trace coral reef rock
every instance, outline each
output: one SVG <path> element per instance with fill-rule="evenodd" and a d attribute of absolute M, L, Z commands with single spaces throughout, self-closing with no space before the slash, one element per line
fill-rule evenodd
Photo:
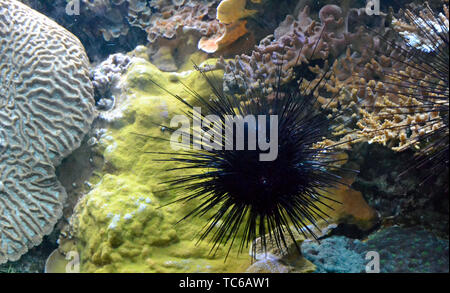
<path fill-rule="evenodd" d="M 357 169 L 361 170 L 352 185 L 353 188 L 361 192 L 369 205 L 379 213 L 381 218 L 399 224 L 420 226 L 432 231 L 437 234 L 448 237 L 449 225 L 449 203 L 448 194 L 444 191 L 449 182 L 444 180 L 449 174 L 444 174 L 434 182 L 430 182 L 425 186 L 421 186 L 421 179 L 426 170 L 412 170 L 402 175 L 400 174 L 409 167 L 409 160 L 415 153 L 411 150 L 399 153 L 379 144 L 373 144 L 362 143 L 353 146 L 353 151 L 349 159 L 358 165 Z"/>
<path fill-rule="evenodd" d="M 30 248 L 41 243 L 43 236 L 51 232 L 56 222 L 61 215 L 66 192 L 55 176 L 55 167 L 79 145 L 94 118 L 94 103 L 92 85 L 89 79 L 88 62 L 83 47 L 76 37 L 45 16 L 14 0 L 0 0 L 0 91 L 0 263 L 17 260 Z"/>

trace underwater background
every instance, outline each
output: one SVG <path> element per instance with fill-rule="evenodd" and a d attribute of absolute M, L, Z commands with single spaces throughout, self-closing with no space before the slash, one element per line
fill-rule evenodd
<path fill-rule="evenodd" d="M 410 272 L 449 272 L 448 129 L 448 0 L 417 1 L 359 0 L 328 1 L 310 0 L 0 0 L 0 273 L 57 272 L 146 272 L 171 273 L 182 272 L 359 273 L 374 270 L 385 273 Z M 316 98 L 315 109 L 332 131 L 316 142 L 319 149 L 339 149 L 336 169 L 342 184 L 333 185 L 321 177 L 314 177 L 315 196 L 321 197 L 317 208 L 310 202 L 298 210 L 307 219 L 278 245 L 259 235 L 236 232 L 233 246 L 206 238 L 198 242 L 200 231 L 209 224 L 208 216 L 220 214 L 221 201 L 213 202 L 206 216 L 194 215 L 179 221 L 203 204 L 201 195 L 186 201 L 176 201 L 191 191 L 175 189 L 167 182 L 195 174 L 194 170 L 180 168 L 182 161 L 158 158 L 175 155 L 167 140 L 171 131 L 170 118 L 190 109 L 189 105 L 219 98 L 216 89 L 228 96 L 239 97 L 257 95 L 272 98 L 282 84 Z M 222 219 L 211 226 L 230 230 L 232 226 Z M 315 217 L 315 210 L 323 210 L 325 215 Z M 299 176 L 288 182 L 293 184 L 301 181 Z M 307 227 L 315 233 L 299 232 Z M 241 184 L 251 186 L 243 177 Z"/>

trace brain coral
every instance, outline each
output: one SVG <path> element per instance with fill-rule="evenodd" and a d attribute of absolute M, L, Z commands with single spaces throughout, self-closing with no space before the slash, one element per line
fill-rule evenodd
<path fill-rule="evenodd" d="M 62 213 L 62 205 L 66 195 L 64 189 L 55 177 L 55 167 L 66 156 L 79 146 L 94 117 L 94 104 L 92 86 L 89 78 L 88 61 L 81 43 L 70 33 L 45 16 L 14 0 L 0 0 L 0 198 L 0 263 L 16 260 L 30 248 L 40 243 L 43 236 L 49 233 Z"/>

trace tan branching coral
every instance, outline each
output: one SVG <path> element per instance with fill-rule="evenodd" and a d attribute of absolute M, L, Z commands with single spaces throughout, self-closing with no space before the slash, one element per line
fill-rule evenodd
<path fill-rule="evenodd" d="M 435 43 L 431 44 L 430 39 L 423 36 L 424 31 L 428 30 L 429 36 L 440 32 L 445 34 L 448 41 L 448 8 L 444 5 L 443 11 L 436 18 L 429 8 L 419 13 L 422 18 L 416 19 L 417 23 L 394 18 L 393 27 L 399 34 L 395 34 L 388 30 L 385 35 L 380 35 L 371 39 L 366 39 L 366 46 L 357 50 L 347 49 L 346 56 L 335 61 L 331 70 L 333 74 L 327 87 L 327 94 L 323 94 L 319 99 L 323 105 L 331 105 L 331 108 L 348 108 L 350 115 L 344 116 L 347 120 L 347 128 L 343 129 L 341 133 L 349 133 L 343 140 L 351 142 L 366 141 L 385 145 L 396 151 L 402 151 L 409 148 L 420 149 L 422 140 L 438 130 L 448 137 L 448 123 L 441 115 L 442 109 L 448 108 L 448 66 L 445 74 L 445 68 L 438 64 L 432 64 L 426 55 L 435 50 L 440 50 L 444 54 L 437 58 L 448 61 L 448 48 L 438 49 L 444 43 L 439 37 L 435 37 Z M 326 70 L 317 67 L 313 69 L 319 76 Z M 429 24 L 419 29 L 420 19 Z M 409 51 L 414 47 L 420 51 Z M 446 27 L 446 32 L 439 31 Z M 413 12 L 406 10 L 407 15 Z M 400 11 L 399 16 L 406 12 Z M 332 96 L 339 92 L 338 96 Z"/>
<path fill-rule="evenodd" d="M 448 116 L 446 121 L 441 115 L 442 109 L 446 108 L 447 117 L 449 104 L 448 65 L 448 34 L 449 24 L 448 19 L 449 15 L 447 6 L 443 7 L 444 14 L 434 15 L 429 7 L 419 13 L 420 18 L 416 18 L 413 25 L 411 17 L 408 21 L 395 19 L 393 23 L 394 27 L 407 41 L 408 45 L 416 48 L 428 54 L 438 54 L 438 59 L 442 58 L 444 65 L 430 61 L 426 56 L 419 58 L 413 56 L 410 60 L 406 60 L 396 72 L 391 70 L 387 72 L 384 85 L 380 85 L 373 91 L 378 94 L 382 94 L 381 99 L 377 101 L 375 109 L 361 110 L 363 116 L 358 126 L 363 129 L 362 135 L 367 136 L 371 141 L 384 143 L 394 140 L 397 144 L 391 148 L 396 151 L 401 151 L 413 147 L 417 149 L 421 148 L 422 138 L 437 132 L 438 130 L 448 137 Z M 446 46 L 443 39 L 436 37 L 438 33 L 446 34 Z M 422 29 L 427 32 L 428 37 L 424 37 Z M 411 11 L 407 10 L 406 15 L 413 15 Z M 427 22 L 422 24 L 420 21 Z"/>
<path fill-rule="evenodd" d="M 61 160 L 79 146 L 94 117 L 94 103 L 92 85 L 89 79 L 88 60 L 82 45 L 77 38 L 53 21 L 16 0 L 0 0 L 0 198 L 0 263 L 17 260 L 30 248 L 41 243 L 43 236 L 49 234 L 62 214 L 63 205 L 66 195 L 65 190 L 56 178 L 55 167 L 60 164 Z"/>

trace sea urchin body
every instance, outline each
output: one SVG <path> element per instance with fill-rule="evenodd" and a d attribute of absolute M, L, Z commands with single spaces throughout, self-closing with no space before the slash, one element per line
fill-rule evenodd
<path fill-rule="evenodd" d="M 263 247 L 267 247 L 266 236 L 280 248 L 286 247 L 286 237 L 294 238 L 294 232 L 316 237 L 312 229 L 318 221 L 327 219 L 326 211 L 329 207 L 323 202 L 325 189 L 341 183 L 336 171 L 340 171 L 338 153 L 332 145 L 322 143 L 324 139 L 329 138 L 333 128 L 330 123 L 333 119 L 318 111 L 317 102 L 313 94 L 324 82 L 320 82 L 304 90 L 299 90 L 298 84 L 304 84 L 304 80 L 300 78 L 289 86 L 278 86 L 274 92 L 268 95 L 253 91 L 251 95 L 241 96 L 225 94 L 215 86 L 213 81 L 204 74 L 215 94 L 213 98 L 203 97 L 192 91 L 189 93 L 195 98 L 192 104 L 177 95 L 172 95 L 186 105 L 189 110 L 184 113 L 192 118 L 194 126 L 184 130 L 176 141 L 181 142 L 184 138 L 193 146 L 180 152 L 164 153 L 170 157 L 160 160 L 178 162 L 181 166 L 175 169 L 196 170 L 195 174 L 186 175 L 167 182 L 173 188 L 179 188 L 188 194 L 180 197 L 177 201 L 199 200 L 200 204 L 184 217 L 208 215 L 209 219 L 202 232 L 200 241 L 210 235 L 213 245 L 211 251 L 215 251 L 222 245 L 231 247 L 238 235 L 241 240 L 240 251 L 259 236 Z M 172 135 L 180 134 L 180 130 L 168 127 Z M 263 159 L 262 155 L 276 153 L 275 157 Z M 195 129 L 195 116 L 202 120 Z"/>

